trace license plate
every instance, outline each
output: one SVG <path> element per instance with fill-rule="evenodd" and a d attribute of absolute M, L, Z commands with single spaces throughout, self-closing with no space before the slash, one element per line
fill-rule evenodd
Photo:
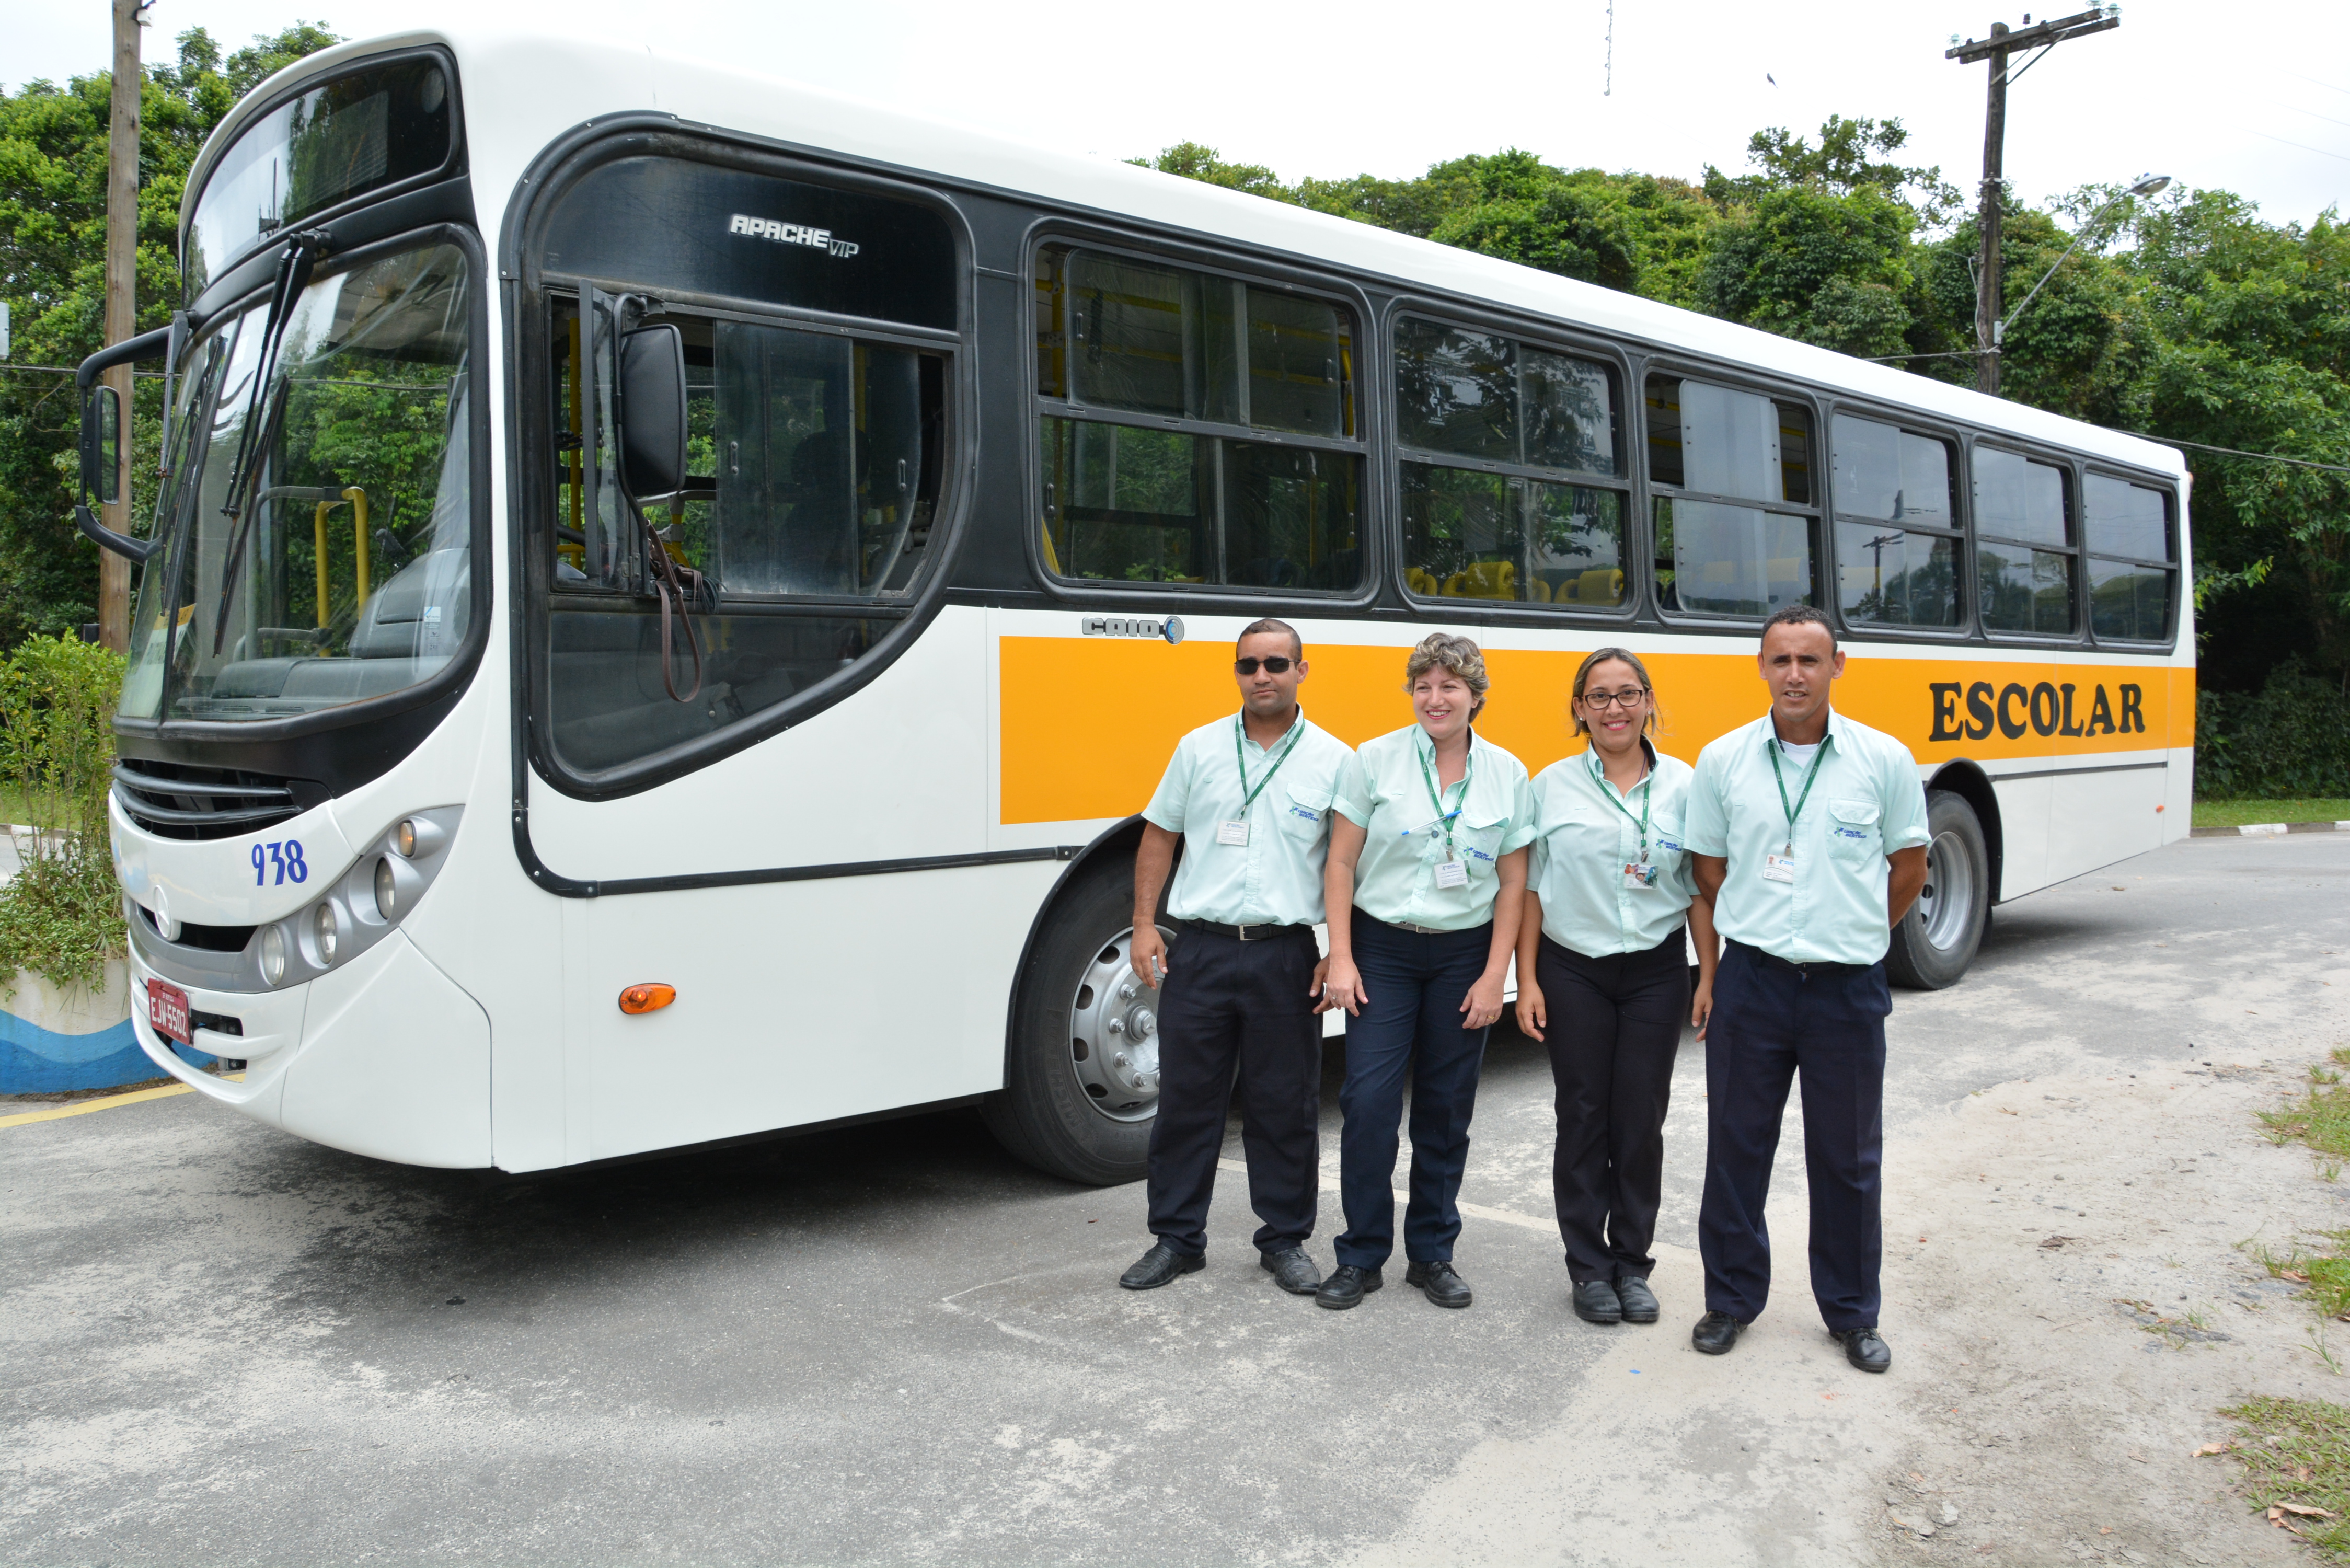
<path fill-rule="evenodd" d="M 150 1023 L 160 1033 L 182 1044 L 192 1044 L 189 998 L 182 989 L 160 980 L 151 979 L 147 981 Z"/>

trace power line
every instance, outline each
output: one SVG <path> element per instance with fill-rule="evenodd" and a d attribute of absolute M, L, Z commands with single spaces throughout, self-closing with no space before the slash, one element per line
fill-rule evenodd
<path fill-rule="evenodd" d="M 2244 127 L 2251 134 L 2285 145 L 2345 161 L 2350 161 L 2350 156 L 2329 151 Z"/>
<path fill-rule="evenodd" d="M 2282 106 L 2293 112 L 2298 112 L 2339 126 L 2350 128 L 2350 120 L 2345 120 L 2326 116 L 2292 105 Z"/>
<path fill-rule="evenodd" d="M 2350 466 L 2321 462 L 2273 454 L 2249 452 L 2113 427 L 2103 427 L 2160 443 L 2232 456 L 2290 464 L 2350 475 Z"/>

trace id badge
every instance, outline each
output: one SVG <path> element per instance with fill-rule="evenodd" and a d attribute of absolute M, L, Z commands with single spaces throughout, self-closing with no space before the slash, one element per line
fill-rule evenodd
<path fill-rule="evenodd" d="M 1795 858 L 1790 854 L 1766 853 L 1765 864 L 1762 872 L 1763 879 L 1792 884 L 1795 879 Z"/>
<path fill-rule="evenodd" d="M 1434 881 L 1438 889 L 1454 889 L 1465 887 L 1468 881 L 1469 869 L 1466 862 L 1448 859 L 1438 863 L 1435 867 Z"/>
<path fill-rule="evenodd" d="M 1654 864 L 1625 863 L 1622 868 L 1624 887 L 1637 890 L 1656 887 L 1659 875 L 1659 868 Z"/>
<path fill-rule="evenodd" d="M 1249 822 L 1244 818 L 1219 822 L 1217 828 L 1217 844 L 1223 846 L 1245 847 L 1249 842 Z"/>

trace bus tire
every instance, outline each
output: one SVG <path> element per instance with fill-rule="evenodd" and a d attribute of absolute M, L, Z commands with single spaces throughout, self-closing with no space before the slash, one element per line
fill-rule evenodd
<path fill-rule="evenodd" d="M 1118 1185 L 1143 1178 L 1157 1102 L 1156 992 L 1137 986 L 1126 995 L 1133 976 L 1126 962 L 1132 929 L 1133 861 L 1129 855 L 1105 855 L 1084 866 L 1050 908 L 1032 947 L 1014 1010 L 1005 1088 L 982 1103 L 983 1115 L 997 1138 L 1015 1158 L 1051 1175 L 1091 1186 Z"/>
<path fill-rule="evenodd" d="M 1973 807 L 1957 793 L 1938 790 L 1928 793 L 1929 860 L 1926 885 L 1909 912 L 1893 930 L 1887 960 L 1888 977 L 1893 983 L 1912 989 L 1939 990 L 1956 983 L 1970 965 L 1987 928 L 1991 895 L 1987 843 Z"/>

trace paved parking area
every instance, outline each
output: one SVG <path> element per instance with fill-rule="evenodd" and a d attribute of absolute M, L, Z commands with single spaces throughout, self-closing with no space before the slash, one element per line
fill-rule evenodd
<path fill-rule="evenodd" d="M 1481 1095 L 1459 1262 L 1480 1294 L 1468 1313 L 1438 1312 L 1397 1285 L 1344 1315 L 1277 1293 L 1254 1264 L 1242 1179 L 1222 1183 L 1206 1272 L 1148 1295 L 1116 1291 L 1116 1274 L 1145 1244 L 1142 1189 L 1078 1190 L 1012 1164 L 968 1114 L 921 1118 L 704 1155 L 517 1180 L 399 1168 L 298 1142 L 185 1096 L 0 1131 L 0 1562 L 319 1563 L 332 1561 L 1223 1563 L 1327 1559 L 1378 1546 L 1480 1441 L 1546 1433 L 1611 1342 L 1572 1318 L 1548 1204 L 1549 1074 L 1539 1046 L 1497 1034 Z M 2272 962 L 2343 946 L 2350 835 L 2184 843 L 2003 908 L 1977 971 L 1951 992 L 1897 995 L 1887 1117 L 1895 1143 L 1982 1086 L 2043 1072 L 2126 1071 L 2183 1061 L 2194 1030 L 2162 995 L 2119 978 L 2152 960 L 2257 989 Z M 1689 1046 L 1676 1085 L 1661 1241 L 1692 1248 L 1703 1137 L 1702 1050 Z M 1659 1350 L 1681 1343 L 1700 1303 L 1668 1298 Z M 1800 1136 L 1782 1146 L 1781 1199 L 1801 1204 Z M 1777 1312 L 1808 1317 L 1794 1251 Z M 1336 1151 L 1336 1052 L 1326 1090 L 1326 1164 Z M 1899 1354 L 1901 1303 L 1888 1300 L 1886 1330 Z"/>

